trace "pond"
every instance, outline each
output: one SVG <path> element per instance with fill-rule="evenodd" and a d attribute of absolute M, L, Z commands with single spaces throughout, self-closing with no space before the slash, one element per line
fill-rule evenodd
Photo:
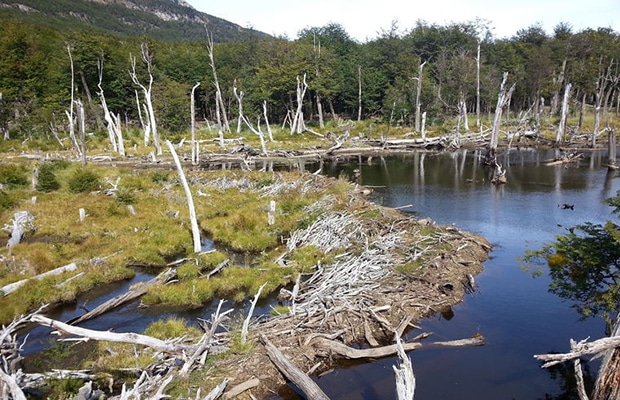
<path fill-rule="evenodd" d="M 546 167 L 545 161 L 558 155 L 552 150 L 517 149 L 500 154 L 499 161 L 507 171 L 508 184 L 497 186 L 490 183 L 489 171 L 480 165 L 481 151 L 467 150 L 451 153 L 412 152 L 406 155 L 386 157 L 361 157 L 354 162 L 341 160 L 323 164 L 324 172 L 332 176 L 347 176 L 373 188 L 372 200 L 423 218 L 429 217 L 441 224 L 454 224 L 460 228 L 480 234 L 495 246 L 483 271 L 476 279 L 478 290 L 456 306 L 419 323 L 421 330 L 414 329 L 406 335 L 412 337 L 422 332 L 433 332 L 427 341 L 459 339 L 482 333 L 488 342 L 485 346 L 468 348 L 439 348 L 430 346 L 410 352 L 417 380 L 416 400 L 467 398 L 482 400 L 511 399 L 559 399 L 574 391 L 566 374 L 572 375 L 572 369 L 543 370 L 533 354 L 568 351 L 570 339 L 598 338 L 605 335 L 603 321 L 594 318 L 583 321 L 571 305 L 548 292 L 549 279 L 545 276 L 535 278 L 522 270 L 518 259 L 528 249 L 537 249 L 571 226 L 588 221 L 600 223 L 613 218 L 610 207 L 601 202 L 620 190 L 620 182 L 604 168 L 607 152 L 586 152 L 580 162 Z M 368 363 L 355 363 L 341 366 L 315 380 L 332 400 L 387 400 L 396 398 L 393 368 L 396 358 L 387 358 Z M 117 332 L 141 332 L 152 322 L 162 317 L 162 309 L 139 308 L 135 302 L 79 325 L 90 329 L 111 329 Z M 76 304 L 51 311 L 50 317 L 66 321 L 83 313 L 82 306 L 91 309 L 113 296 L 123 293 L 134 281 L 107 286 L 81 297 Z M 26 354 L 35 353 L 50 345 L 49 330 L 42 328 L 31 330 Z M 191 320 L 209 317 L 212 306 L 187 313 L 172 309 L 163 315 L 183 316 Z M 274 398 L 291 400 L 300 398 L 291 387 L 285 387 Z M 263 300 L 254 314 L 269 314 L 270 304 Z M 594 376 L 599 364 L 592 362 L 587 365 Z M 314 173 L 318 165 L 309 164 L 304 167 Z M 150 279 L 152 275 L 138 274 L 137 280 Z M 563 204 L 574 205 L 573 209 L 564 209 Z"/>
<path fill-rule="evenodd" d="M 489 183 L 489 171 L 479 165 L 480 151 L 465 150 L 449 154 L 418 153 L 399 157 L 363 159 L 353 165 L 332 164 L 328 173 L 334 176 L 346 174 L 364 185 L 374 186 L 374 200 L 389 207 L 403 207 L 404 211 L 480 234 L 489 240 L 494 247 L 484 271 L 475 278 L 480 288 L 452 309 L 421 322 L 420 329 L 409 333 L 410 338 L 423 331 L 434 333 L 428 340 L 448 340 L 464 338 L 480 333 L 488 340 L 486 346 L 467 348 L 423 348 L 410 353 L 417 381 L 415 400 L 436 399 L 548 399 L 575 398 L 574 383 L 571 387 L 572 367 L 543 370 L 533 354 L 569 351 L 569 339 L 599 338 L 605 336 L 605 324 L 599 319 L 592 318 L 582 321 L 570 304 L 548 292 L 549 279 L 546 275 L 536 278 L 521 269 L 518 258 L 528 249 L 537 249 L 571 226 L 588 221 L 600 223 L 613 218 L 611 208 L 601 202 L 620 190 L 620 181 L 605 169 L 607 152 L 589 152 L 577 163 L 549 166 L 544 163 L 558 154 L 553 150 L 516 149 L 498 156 L 498 160 L 507 171 L 508 184 L 497 186 Z M 396 397 L 392 367 L 397 361 L 391 357 L 372 363 L 345 367 L 316 380 L 331 399 L 392 399 Z M 591 362 L 587 366 L 594 377 L 599 363 Z M 574 209 L 564 208 L 564 204 L 573 205 Z"/>

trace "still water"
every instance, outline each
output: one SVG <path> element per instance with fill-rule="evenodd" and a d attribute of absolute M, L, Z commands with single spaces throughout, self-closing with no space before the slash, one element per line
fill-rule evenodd
<path fill-rule="evenodd" d="M 556 156 L 553 151 L 526 150 L 507 151 L 498 158 L 507 171 L 508 184 L 495 186 L 490 183 L 489 171 L 479 164 L 480 153 L 472 150 L 446 154 L 419 152 L 405 156 L 361 158 L 356 162 L 338 162 L 323 166 L 325 173 L 334 176 L 346 175 L 362 184 L 374 187 L 373 200 L 389 207 L 405 207 L 403 211 L 421 217 L 429 217 L 441 224 L 452 224 L 485 237 L 495 246 L 483 272 L 477 276 L 478 290 L 448 312 L 419 322 L 421 329 L 407 333 L 411 338 L 422 331 L 434 333 L 427 341 L 461 339 L 479 333 L 485 336 L 487 343 L 484 347 L 462 348 L 424 348 L 409 353 L 413 363 L 417 381 L 416 400 L 455 399 L 494 400 L 575 399 L 573 387 L 565 381 L 562 370 L 544 371 L 533 354 L 568 351 L 570 339 L 598 338 L 605 335 L 603 323 L 598 318 L 581 321 L 571 305 L 546 291 L 550 280 L 545 276 L 535 278 L 520 269 L 518 258 L 528 249 L 537 249 L 571 226 L 587 221 L 600 223 L 613 218 L 611 208 L 601 202 L 620 190 L 620 179 L 606 173 L 606 152 L 585 153 L 581 161 L 569 165 L 547 166 L 543 162 Z M 380 360 L 339 368 L 315 380 L 332 400 L 395 400 L 394 357 Z M 168 315 L 182 316 L 192 320 L 209 317 L 210 307 L 186 313 L 179 310 L 143 309 L 135 302 L 80 325 L 86 328 L 109 329 L 119 332 L 141 332 L 152 322 Z M 127 290 L 136 280 L 102 288 L 80 298 L 76 305 L 51 311 L 50 317 L 65 321 L 83 313 L 83 306 L 90 309 Z M 27 354 L 37 352 L 49 345 L 49 329 L 37 328 L 30 332 Z M 300 398 L 290 388 L 281 390 L 282 397 L 288 400 Z M 260 304 L 255 313 L 269 314 L 269 303 Z M 598 363 L 586 364 L 595 375 Z M 137 280 L 151 279 L 150 275 L 138 275 Z M 573 210 L 561 208 L 563 204 L 575 205 Z"/>
<path fill-rule="evenodd" d="M 496 186 L 489 183 L 489 171 L 479 165 L 480 152 L 466 151 L 447 154 L 418 153 L 404 157 L 362 159 L 353 165 L 332 165 L 329 173 L 334 176 L 345 174 L 356 178 L 361 184 L 374 186 L 374 200 L 390 207 L 408 206 L 404 211 L 480 234 L 492 243 L 494 248 L 483 272 L 477 276 L 478 290 L 447 312 L 419 323 L 423 331 L 434 333 L 428 340 L 448 340 L 464 338 L 480 333 L 488 340 L 486 346 L 469 348 L 424 348 L 410 353 L 417 381 L 415 400 L 448 399 L 494 400 L 499 399 L 577 399 L 573 386 L 565 380 L 562 367 L 551 371 L 542 369 L 533 354 L 569 351 L 569 339 L 599 338 L 605 335 L 604 322 L 594 318 L 583 321 L 570 304 L 548 292 L 549 279 L 545 276 L 535 278 L 521 269 L 518 258 L 528 249 L 537 249 L 571 226 L 588 221 L 600 223 L 613 218 L 611 208 L 601 202 L 620 190 L 620 180 L 604 168 L 607 152 L 586 153 L 581 161 L 568 165 L 546 166 L 544 161 L 557 156 L 554 151 L 527 150 L 506 152 L 497 159 L 507 170 L 507 184 Z M 332 399 L 392 399 L 396 398 L 392 366 L 397 361 L 392 358 L 338 370 L 318 379 L 318 383 Z M 592 375 L 596 374 L 598 362 L 586 363 Z M 574 210 L 562 208 L 564 204 L 574 205 Z M 420 329 L 409 333 L 410 337 L 420 334 Z M 570 364 L 568 374 L 573 374 Z"/>

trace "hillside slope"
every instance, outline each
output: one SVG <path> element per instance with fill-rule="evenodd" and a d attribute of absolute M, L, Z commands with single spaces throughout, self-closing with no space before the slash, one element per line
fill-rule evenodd
<path fill-rule="evenodd" d="M 250 35 L 266 36 L 264 33 L 245 28 L 220 18 L 196 10 L 183 0 L 0 0 L 0 20 L 13 19 L 23 22 L 63 31 L 71 31 L 94 30 L 103 33 L 109 33 L 125 37 L 148 36 L 161 41 L 180 41 L 201 40 L 206 38 L 206 29 L 210 31 L 215 42 L 229 42 L 240 41 Z"/>

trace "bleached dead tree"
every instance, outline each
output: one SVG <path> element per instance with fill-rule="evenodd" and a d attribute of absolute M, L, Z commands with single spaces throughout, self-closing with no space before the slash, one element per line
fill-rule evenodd
<path fill-rule="evenodd" d="M 192 145 L 191 161 L 193 165 L 197 165 L 199 161 L 199 153 L 198 142 L 196 141 L 196 137 L 195 133 L 196 129 L 195 124 L 196 126 L 195 115 L 195 92 L 196 88 L 201 84 L 198 81 L 192 88 L 190 99 L 191 137 Z"/>
<path fill-rule="evenodd" d="M 76 100 L 76 105 L 78 113 L 78 117 L 80 136 L 80 151 L 82 167 L 86 165 L 86 149 L 85 138 L 86 134 L 85 129 L 85 113 L 83 104 L 80 99 Z"/>
<path fill-rule="evenodd" d="M 230 128 L 227 116 L 226 109 L 223 99 L 216 70 L 214 58 L 214 43 L 211 34 L 207 32 L 208 36 L 207 45 L 207 50 L 210 62 L 214 82 L 213 83 L 216 90 L 215 98 L 216 104 L 216 118 L 221 131 L 226 133 L 230 132 Z"/>
<path fill-rule="evenodd" d="M 238 134 L 241 133 L 241 129 L 243 117 L 243 100 L 245 93 L 242 91 L 238 91 L 237 88 L 237 84 L 235 79 L 233 86 L 233 93 L 238 103 L 238 111 L 237 132 Z"/>
<path fill-rule="evenodd" d="M 148 123 L 149 130 L 153 139 L 153 142 L 156 149 L 157 155 L 161 155 L 162 153 L 154 110 L 152 100 L 152 86 L 154 81 L 152 71 L 152 54 L 149 50 L 148 43 L 144 42 L 141 46 L 141 57 L 143 62 L 146 66 L 149 77 L 149 81 L 147 85 L 144 84 L 139 80 L 136 69 L 136 57 L 130 54 L 130 59 L 132 67 L 131 71 L 129 73 L 133 83 L 141 88 L 144 99 L 144 106 Z M 147 132 L 145 128 L 145 139 Z"/>
<path fill-rule="evenodd" d="M 77 141 L 75 133 L 75 114 L 74 110 L 75 104 L 75 81 L 74 64 L 71 51 L 71 45 L 67 44 L 67 49 L 69 57 L 70 62 L 71 80 L 70 91 L 71 89 L 70 109 L 65 111 L 68 120 L 69 134 L 72 144 L 79 155 L 81 155 L 80 147 Z"/>
<path fill-rule="evenodd" d="M 264 101 L 263 104 L 263 114 L 265 121 L 270 142 L 274 142 L 272 130 L 269 123 L 267 111 L 267 101 Z"/>
<path fill-rule="evenodd" d="M 605 111 L 610 96 L 620 77 L 617 73 L 615 77 L 611 74 L 615 63 L 613 58 L 610 63 L 606 68 L 602 68 L 596 83 L 595 101 L 595 105 L 594 109 L 595 113 L 594 127 L 592 136 L 591 145 L 593 148 L 596 144 L 596 138 L 600 133 L 601 113 Z"/>
<path fill-rule="evenodd" d="M 297 108 L 292 120 L 291 129 L 291 134 L 296 133 L 303 133 L 306 129 L 303 113 L 303 100 L 305 96 L 306 91 L 308 87 L 306 79 L 306 74 L 303 75 L 303 80 L 300 80 L 299 76 L 296 77 L 297 83 L 296 96 L 297 104 Z"/>
<path fill-rule="evenodd" d="M 124 144 L 120 122 L 120 118 L 109 111 L 102 86 L 103 72 L 103 58 L 99 58 L 98 65 L 99 80 L 98 85 L 99 91 L 97 91 L 104 114 L 104 118 L 110 141 L 114 152 L 118 152 L 120 156 L 125 156 L 125 151 Z"/>
<path fill-rule="evenodd" d="M 362 109 L 362 79 L 361 66 L 358 66 L 358 116 L 357 118 L 358 122 L 361 121 Z"/>
<path fill-rule="evenodd" d="M 421 93 L 422 85 L 423 69 L 427 61 L 425 61 L 419 65 L 418 70 L 418 74 L 417 78 L 413 78 L 417 81 L 416 86 L 415 112 L 415 132 L 421 132 Z"/>
<path fill-rule="evenodd" d="M 481 131 L 480 108 L 481 108 L 480 103 L 480 63 L 481 43 L 479 40 L 477 45 L 476 66 L 476 125 Z"/>
<path fill-rule="evenodd" d="M 567 83 L 564 93 L 562 104 L 560 120 L 556 134 L 555 144 L 559 144 L 561 142 L 566 130 L 566 120 L 568 115 L 570 94 L 572 85 L 571 83 Z"/>
<path fill-rule="evenodd" d="M 262 153 L 263 155 L 267 155 L 266 142 L 265 144 L 264 134 L 261 129 L 260 124 L 260 116 L 258 117 L 257 128 L 254 128 L 249 122 L 245 116 L 240 116 L 251 131 L 259 137 L 261 145 Z"/>
<path fill-rule="evenodd" d="M 504 72 L 499 92 L 498 97 L 491 134 L 488 152 L 485 157 L 485 163 L 492 165 L 496 165 L 496 156 L 499 137 L 499 131 L 501 123 L 501 119 L 503 108 L 507 105 L 510 98 L 515 87 L 514 83 L 507 92 L 506 90 L 506 85 L 508 76 L 508 72 Z"/>
<path fill-rule="evenodd" d="M 193 238 L 194 252 L 199 253 L 202 249 L 200 235 L 200 231 L 197 220 L 193 199 L 193 197 L 183 170 L 180 160 L 172 143 L 168 139 L 165 142 L 173 157 L 181 182 L 186 194 L 190 218 L 191 229 Z"/>

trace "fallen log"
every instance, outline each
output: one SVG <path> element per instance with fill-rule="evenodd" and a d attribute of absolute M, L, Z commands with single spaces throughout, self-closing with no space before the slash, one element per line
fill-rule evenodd
<path fill-rule="evenodd" d="M 398 397 L 398 400 L 413 400 L 414 396 L 416 383 L 411 360 L 407 355 L 403 347 L 400 337 L 396 333 L 396 344 L 399 361 L 399 366 L 392 366 L 395 373 L 396 383 L 396 389 Z"/>
<path fill-rule="evenodd" d="M 77 269 L 77 263 L 70 263 L 70 264 L 48 271 L 32 277 L 8 284 L 0 288 L 0 293 L 5 296 L 17 290 L 18 289 L 30 280 L 34 279 L 36 280 L 40 280 L 50 276 L 59 275 L 65 272 L 69 272 L 73 271 Z"/>
<path fill-rule="evenodd" d="M 441 341 L 433 342 L 432 344 L 437 346 L 456 347 L 479 346 L 485 345 L 485 338 L 481 335 L 478 334 L 470 338 L 456 340 L 448 341 Z"/>
<path fill-rule="evenodd" d="M 242 393 L 259 385 L 260 382 L 258 378 L 253 378 L 249 380 L 235 386 L 223 394 L 223 398 L 226 400 L 234 398 Z"/>
<path fill-rule="evenodd" d="M 615 337 L 610 337 L 599 339 L 589 343 L 584 340 L 577 343 L 571 346 L 571 352 L 567 353 L 553 354 L 544 354 L 534 355 L 534 358 L 545 361 L 541 368 L 545 368 L 586 355 L 595 354 L 594 358 L 598 357 L 608 350 L 620 347 L 620 336 L 613 336 Z"/>
<path fill-rule="evenodd" d="M 4 392 L 3 386 L 6 385 L 11 395 L 13 400 L 27 400 L 25 395 L 21 389 L 18 385 L 14 377 L 14 376 L 6 374 L 0 367 L 0 381 L 3 385 L 0 385 L 0 394 Z"/>
<path fill-rule="evenodd" d="M 261 335 L 261 340 L 265 347 L 268 355 L 271 360 L 284 376 L 295 384 L 306 396 L 310 400 L 329 400 L 328 396 L 322 391 L 318 385 L 297 367 L 286 358 L 265 336 Z"/>
<path fill-rule="evenodd" d="M 322 350 L 328 351 L 348 359 L 382 358 L 396 354 L 398 350 L 397 345 L 393 345 L 364 349 L 358 349 L 350 347 L 340 342 L 324 338 L 325 337 L 316 337 L 311 342 L 312 345 Z M 403 343 L 403 347 L 405 351 L 415 350 L 423 346 L 419 343 Z"/>
<path fill-rule="evenodd" d="M 98 316 L 121 305 L 133 300 L 145 294 L 150 287 L 160 283 L 166 283 L 176 276 L 176 271 L 172 269 L 168 269 L 167 271 L 161 273 L 154 278 L 144 283 L 137 284 L 129 291 L 123 294 L 109 300 L 83 315 L 66 322 L 73 325 Z"/>
<path fill-rule="evenodd" d="M 161 352 L 172 354 L 182 354 L 182 353 L 195 350 L 196 345 L 186 345 L 171 343 L 148 336 L 134 333 L 117 333 L 106 331 L 98 331 L 77 327 L 55 320 L 39 315 L 33 315 L 28 319 L 32 322 L 58 330 L 60 334 L 64 333 L 81 337 L 86 339 L 93 340 L 114 342 L 127 343 L 149 347 Z"/>

